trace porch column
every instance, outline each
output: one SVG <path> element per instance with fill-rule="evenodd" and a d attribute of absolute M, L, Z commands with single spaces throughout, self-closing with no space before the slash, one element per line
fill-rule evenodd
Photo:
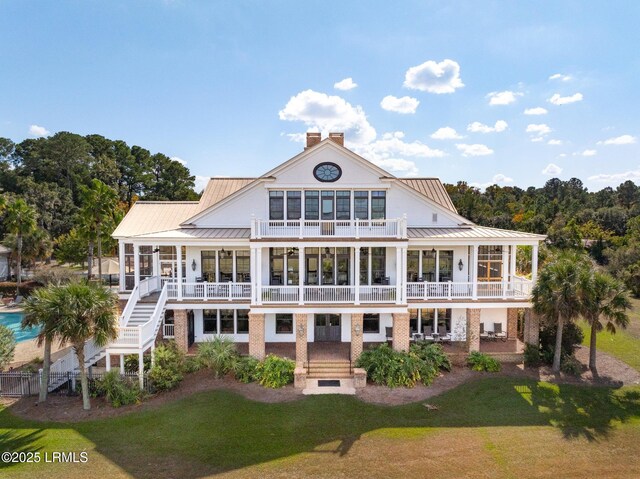
<path fill-rule="evenodd" d="M 140 389 L 144 389 L 144 355 L 143 351 L 140 351 L 138 355 L 138 373 L 139 385 Z"/>
<path fill-rule="evenodd" d="M 393 320 L 392 335 L 392 345 L 394 350 L 399 351 L 408 351 L 410 339 L 410 331 L 409 312 L 405 313 L 393 313 L 392 316 Z"/>
<path fill-rule="evenodd" d="M 518 316 L 519 308 L 507 308 L 507 339 L 517 339 L 518 320 Z"/>
<path fill-rule="evenodd" d="M 106 355 L 106 364 L 105 362 L 106 367 L 106 371 L 109 372 L 111 369 L 111 357 L 110 353 L 107 352 Z"/>
<path fill-rule="evenodd" d="M 256 278 L 255 282 L 256 292 L 256 304 L 262 304 L 262 248 L 260 247 L 256 249 Z"/>
<path fill-rule="evenodd" d="M 140 282 L 140 270 L 139 245 L 135 244 L 134 245 L 134 286 L 138 286 Z"/>
<path fill-rule="evenodd" d="M 351 359 L 353 363 L 358 359 L 361 354 L 363 350 L 363 313 L 351 313 Z"/>
<path fill-rule="evenodd" d="M 155 340 L 151 345 L 151 352 L 150 350 L 151 358 L 151 366 L 152 368 L 155 364 Z"/>
<path fill-rule="evenodd" d="M 540 331 L 539 316 L 530 308 L 525 308 L 524 327 L 524 343 L 537 347 L 539 346 L 539 329 Z"/>
<path fill-rule="evenodd" d="M 120 356 L 120 374 L 123 375 L 125 374 L 125 363 L 124 354 L 121 353 Z"/>
<path fill-rule="evenodd" d="M 539 247 L 538 243 L 537 243 L 533 245 L 532 250 L 532 255 L 531 276 L 532 282 L 535 286 L 536 280 L 537 282 L 538 258 L 538 251 Z"/>
<path fill-rule="evenodd" d="M 119 240 L 118 243 L 119 272 L 119 291 L 126 291 L 125 270 L 125 244 L 123 240 Z"/>
<path fill-rule="evenodd" d="M 480 320 L 481 310 L 477 308 L 468 308 L 466 317 L 467 321 L 467 344 L 469 352 L 479 351 L 480 347 Z"/>
<path fill-rule="evenodd" d="M 508 247 L 503 246 L 502 251 L 502 275 L 503 289 L 502 293 L 504 298 L 506 298 L 507 289 L 509 288 L 508 281 L 509 283 L 509 254 Z"/>
<path fill-rule="evenodd" d="M 257 276 L 256 271 L 256 250 L 254 247 L 250 247 L 250 269 L 251 291 L 251 303 L 256 303 L 256 289 L 255 285 Z"/>
<path fill-rule="evenodd" d="M 296 367 L 303 367 L 307 361 L 307 342 L 308 338 L 307 329 L 308 315 L 305 313 L 296 313 L 294 316 L 294 325 L 296 333 Z"/>
<path fill-rule="evenodd" d="M 402 266 L 402 249 L 396 246 L 396 304 L 401 304 L 402 302 L 401 286 Z"/>
<path fill-rule="evenodd" d="M 176 251 L 177 265 L 176 270 L 177 268 L 177 298 L 180 302 L 183 298 L 182 275 L 182 245 L 179 244 L 175 245 Z M 186 317 L 186 311 L 185 313 L 185 319 Z M 186 318 L 185 323 L 186 325 Z M 185 337 L 186 339 L 186 334 Z"/>
<path fill-rule="evenodd" d="M 510 248 L 511 249 L 510 254 L 510 281 L 514 281 L 516 274 L 517 249 L 517 245 L 511 245 Z"/>
<path fill-rule="evenodd" d="M 401 289 L 402 303 L 407 303 L 407 288 L 406 284 L 407 280 L 407 261 L 408 247 L 404 247 L 402 250 L 402 269 L 401 282 L 400 280 L 401 285 Z M 406 227 L 406 221 L 405 223 L 405 229 Z"/>
<path fill-rule="evenodd" d="M 298 256 L 299 270 L 298 272 L 299 276 L 298 293 L 299 297 L 299 301 L 298 301 L 300 305 L 304 304 L 304 282 L 305 270 L 304 255 L 305 249 L 303 245 L 297 249 L 299 249 Z M 306 341 L 305 343 L 305 358 L 306 356 Z"/>
<path fill-rule="evenodd" d="M 259 360 L 263 360 L 265 357 L 265 320 L 264 313 L 255 313 L 249 312 L 249 355 Z"/>
<path fill-rule="evenodd" d="M 359 306 L 360 302 L 360 247 L 356 246 L 354 254 L 354 277 L 355 293 L 354 304 Z"/>
<path fill-rule="evenodd" d="M 188 332 L 187 311 L 183 309 L 175 309 L 174 312 L 174 340 L 179 350 L 185 353 L 188 351 Z"/>
<path fill-rule="evenodd" d="M 472 299 L 477 301 L 478 295 L 478 245 L 474 244 L 472 248 L 473 249 L 472 260 Z"/>

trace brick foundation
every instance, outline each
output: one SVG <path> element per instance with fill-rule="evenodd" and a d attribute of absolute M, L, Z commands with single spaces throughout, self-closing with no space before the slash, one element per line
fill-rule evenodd
<path fill-rule="evenodd" d="M 510 339 L 517 339 L 518 317 L 519 309 L 515 308 L 507 308 L 507 337 Z"/>
<path fill-rule="evenodd" d="M 249 312 L 249 355 L 259 360 L 263 360 L 265 357 L 265 318 L 263 313 L 253 313 Z"/>
<path fill-rule="evenodd" d="M 393 316 L 393 349 L 397 351 L 408 351 L 410 340 L 410 332 L 409 313 L 393 313 L 392 318 Z"/>
<path fill-rule="evenodd" d="M 539 347 L 539 335 L 540 325 L 539 316 L 535 314 L 531 308 L 525 309 L 524 328 L 524 343 Z"/>
<path fill-rule="evenodd" d="M 308 354 L 307 351 L 307 342 L 308 338 L 307 334 L 308 316 L 306 313 L 296 313 L 294 316 L 294 325 L 296 337 L 296 368 L 302 368 L 307 361 Z"/>
<path fill-rule="evenodd" d="M 476 351 L 480 351 L 480 320 L 481 310 L 476 308 L 469 308 L 466 313 L 467 325 L 467 344 L 469 352 Z"/>
<path fill-rule="evenodd" d="M 354 382 L 354 386 L 356 389 L 360 389 L 366 387 L 367 374 L 365 369 L 359 368 L 354 368 L 353 372 L 354 374 L 353 378 Z"/>
<path fill-rule="evenodd" d="M 351 359 L 354 363 L 359 357 L 363 350 L 363 313 L 351 313 Z"/>
<path fill-rule="evenodd" d="M 306 383 L 307 373 L 306 368 L 296 367 L 294 371 L 294 388 L 299 389 L 306 389 Z"/>
<path fill-rule="evenodd" d="M 174 310 L 174 339 L 179 350 L 187 354 L 188 348 L 188 333 L 187 310 L 182 309 Z"/>

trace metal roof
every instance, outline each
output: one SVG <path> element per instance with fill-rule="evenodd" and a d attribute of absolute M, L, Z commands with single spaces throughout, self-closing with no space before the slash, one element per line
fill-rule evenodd
<path fill-rule="evenodd" d="M 457 214 L 457 210 L 445 188 L 441 181 L 437 178 L 399 178 L 396 180 L 410 187 L 441 206 Z"/>
<path fill-rule="evenodd" d="M 200 208 L 198 212 L 202 211 L 216 204 L 232 194 L 256 180 L 256 178 L 218 178 L 214 177 L 210 178 L 202 194 L 200 201 Z"/>
<path fill-rule="evenodd" d="M 176 229 L 155 233 L 143 234 L 135 236 L 138 238 L 171 239 L 211 239 L 215 240 L 222 239 L 250 239 L 250 228 L 176 228 Z"/>
<path fill-rule="evenodd" d="M 186 202 L 172 201 L 138 201 L 132 207 L 113 233 L 112 236 L 117 237 L 127 237 L 172 230 L 176 229 L 186 219 L 192 216 L 198 212 L 200 206 L 199 202 L 190 201 Z"/>
<path fill-rule="evenodd" d="M 473 225 L 465 226 L 441 228 L 430 228 L 432 227 L 417 228 L 407 227 L 407 235 L 409 239 L 515 239 L 535 240 L 542 241 L 547 237 L 542 235 L 518 231 L 507 230 Z"/>

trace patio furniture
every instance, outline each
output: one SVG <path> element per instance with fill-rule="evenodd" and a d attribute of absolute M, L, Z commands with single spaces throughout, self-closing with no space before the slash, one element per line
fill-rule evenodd
<path fill-rule="evenodd" d="M 496 339 L 501 339 L 503 342 L 507 340 L 507 332 L 502 330 L 502 323 L 494 323 L 494 334 Z"/>
<path fill-rule="evenodd" d="M 445 342 L 450 342 L 451 340 L 451 334 L 447 331 L 445 326 L 439 326 L 438 330 L 439 338 L 440 336 L 440 341 Z"/>
<path fill-rule="evenodd" d="M 424 340 L 424 336 L 422 333 L 414 332 L 411 335 L 411 339 L 414 341 L 419 341 Z"/>
<path fill-rule="evenodd" d="M 7 305 L 8 308 L 16 307 L 21 304 L 23 300 L 23 296 L 18 295 L 14 300 Z"/>
<path fill-rule="evenodd" d="M 480 339 L 483 340 L 488 340 L 489 338 L 489 332 L 485 331 L 485 328 L 484 323 L 481 322 L 480 325 Z"/>
<path fill-rule="evenodd" d="M 428 340 L 434 340 L 432 326 L 423 326 L 423 339 Z"/>

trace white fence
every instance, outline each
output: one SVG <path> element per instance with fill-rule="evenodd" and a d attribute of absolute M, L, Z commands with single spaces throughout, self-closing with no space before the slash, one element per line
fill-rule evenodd
<path fill-rule="evenodd" d="M 251 237 L 256 239 L 267 238 L 302 238 L 325 237 L 358 238 L 407 238 L 406 218 L 397 218 L 395 219 L 386 219 L 364 220 L 357 219 L 349 220 L 268 220 L 252 219 Z"/>
<path fill-rule="evenodd" d="M 193 282 L 182 282 L 181 287 L 182 299 L 193 300 L 226 300 L 231 301 L 236 300 L 251 299 L 251 283 L 233 283 L 229 282 L 225 283 Z M 179 286 L 177 282 L 173 281 L 166 281 L 168 299 L 179 299 Z"/>
<path fill-rule="evenodd" d="M 488 298 L 493 299 L 528 299 L 531 293 L 532 286 L 532 282 L 525 279 L 517 278 L 512 281 L 482 282 L 475 283 L 471 282 L 417 282 L 407 283 L 407 299 L 420 299 L 424 300 L 435 299 L 469 299 L 480 298 L 484 299 Z"/>

